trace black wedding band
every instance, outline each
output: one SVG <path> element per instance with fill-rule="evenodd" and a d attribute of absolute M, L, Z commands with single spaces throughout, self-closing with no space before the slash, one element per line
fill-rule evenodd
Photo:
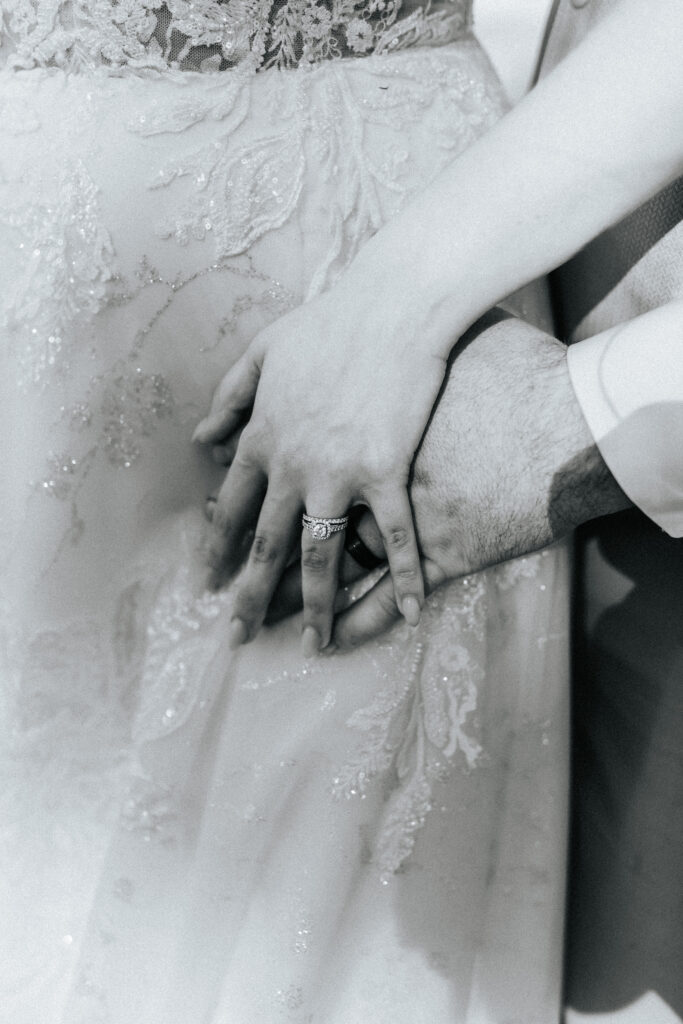
<path fill-rule="evenodd" d="M 349 555 L 354 559 L 359 566 L 370 572 L 384 563 L 384 559 L 374 554 L 363 541 L 359 535 L 357 527 L 366 511 L 366 507 L 362 505 L 356 505 L 351 508 L 348 514 L 348 523 L 346 529 L 344 546 Z"/>

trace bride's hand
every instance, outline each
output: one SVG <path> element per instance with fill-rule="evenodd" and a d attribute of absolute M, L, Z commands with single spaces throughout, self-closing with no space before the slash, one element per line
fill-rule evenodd
<path fill-rule="evenodd" d="M 416 342 L 418 327 L 401 309 L 387 315 L 387 302 L 378 303 L 371 282 L 347 275 L 334 289 L 293 311 L 261 332 L 219 385 L 207 418 L 198 426 L 194 437 L 202 443 L 237 448 L 215 507 L 209 558 L 216 586 L 238 568 L 249 531 L 255 530 L 250 556 L 235 601 L 230 641 L 235 645 L 251 639 L 262 624 L 272 594 L 286 566 L 301 529 L 301 512 L 318 517 L 343 517 L 356 501 L 367 504 L 379 525 L 391 570 L 397 603 L 407 621 L 416 624 L 425 595 L 407 487 L 411 463 L 442 382 L 446 364 L 435 346 Z M 304 650 L 311 654 L 329 643 L 344 535 L 341 531 L 319 542 L 305 529 L 301 535 L 304 609 Z M 253 402 L 251 417 L 237 442 L 236 434 Z"/>

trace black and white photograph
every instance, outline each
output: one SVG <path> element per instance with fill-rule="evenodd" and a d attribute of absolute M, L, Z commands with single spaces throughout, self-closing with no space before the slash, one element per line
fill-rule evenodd
<path fill-rule="evenodd" d="M 683 1024 L 683 0 L 0 0 L 0 1024 Z"/>

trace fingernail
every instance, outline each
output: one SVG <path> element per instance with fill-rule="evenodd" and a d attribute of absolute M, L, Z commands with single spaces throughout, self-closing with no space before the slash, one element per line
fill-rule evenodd
<path fill-rule="evenodd" d="M 412 626 L 417 626 L 420 620 L 421 614 L 420 604 L 414 595 L 409 595 L 403 598 L 401 607 L 403 616 L 407 623 Z"/>
<path fill-rule="evenodd" d="M 338 651 L 338 646 L 334 643 L 330 643 L 319 652 L 323 656 L 330 656 Z"/>
<path fill-rule="evenodd" d="M 315 628 L 309 625 L 303 630 L 302 639 L 302 650 L 304 658 L 313 658 L 320 652 L 321 640 L 319 633 Z"/>
<path fill-rule="evenodd" d="M 192 435 L 192 442 L 196 442 L 201 440 L 201 436 L 208 420 L 204 419 L 197 425 Z"/>
<path fill-rule="evenodd" d="M 228 638 L 229 647 L 233 650 L 242 645 L 248 640 L 248 630 L 243 620 L 236 618 L 231 620 Z"/>

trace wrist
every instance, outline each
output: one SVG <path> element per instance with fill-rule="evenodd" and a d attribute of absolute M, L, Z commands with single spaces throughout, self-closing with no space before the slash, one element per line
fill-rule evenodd
<path fill-rule="evenodd" d="M 447 359 L 456 342 L 479 316 L 485 313 L 494 302 L 506 294 L 489 275 L 481 273 L 474 239 L 469 241 L 450 227 L 452 216 L 444 217 L 442 196 L 436 213 L 430 195 L 425 192 L 365 244 L 349 266 L 339 283 L 339 287 L 348 287 L 352 297 L 367 295 L 367 312 L 402 325 L 411 332 L 412 344 Z"/>
<path fill-rule="evenodd" d="M 551 395 L 550 407 L 561 412 L 555 434 L 555 449 L 550 453 L 552 469 L 548 497 L 548 519 L 552 536 L 560 537 L 588 520 L 616 512 L 632 505 L 611 473 L 603 458 L 584 415 L 572 385 L 566 348 L 549 375 Z"/>

